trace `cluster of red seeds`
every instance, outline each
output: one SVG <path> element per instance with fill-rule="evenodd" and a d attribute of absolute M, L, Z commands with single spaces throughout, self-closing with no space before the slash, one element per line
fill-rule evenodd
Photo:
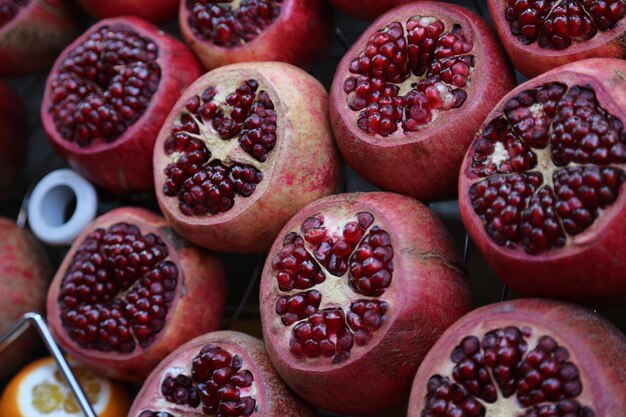
<path fill-rule="evenodd" d="M 13 19 L 17 14 L 21 8 L 27 5 L 30 0 L 0 0 L 0 27 L 1 27 Z"/>

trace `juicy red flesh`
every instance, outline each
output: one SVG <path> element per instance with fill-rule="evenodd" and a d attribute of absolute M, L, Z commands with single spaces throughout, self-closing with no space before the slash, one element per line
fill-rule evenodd
<path fill-rule="evenodd" d="M 536 254 L 566 245 L 568 237 L 577 235 L 588 229 L 601 214 L 615 202 L 626 176 L 623 168 L 614 166 L 626 163 L 626 134 L 623 123 L 599 105 L 594 90 L 588 86 L 574 86 L 568 89 L 564 84 L 553 83 L 520 93 L 505 104 L 504 115 L 497 117 L 486 126 L 474 146 L 471 168 L 471 172 L 479 177 L 487 177 L 470 186 L 469 195 L 475 211 L 481 219 L 489 236 L 499 245 L 515 248 L 520 244 L 527 253 Z M 538 163 L 541 153 L 547 160 L 545 167 Z"/>
<path fill-rule="evenodd" d="M 174 297 L 178 278 L 178 270 L 175 264 L 168 259 L 169 250 L 160 237 L 152 233 L 143 235 L 137 226 L 124 223 L 118 223 L 106 229 L 99 228 L 90 233 L 78 249 L 62 282 L 58 300 L 61 311 L 62 323 L 72 340 L 85 348 L 106 351 L 131 352 L 139 345 L 144 348 L 149 346 L 163 327 L 168 310 Z"/>
<path fill-rule="evenodd" d="M 280 292 L 290 292 L 277 298 L 275 310 L 284 326 L 292 326 L 289 348 L 295 358 L 331 358 L 332 363 L 340 363 L 348 359 L 354 346 L 366 345 L 385 321 L 389 303 L 376 298 L 382 296 L 391 283 L 393 268 L 393 251 L 390 235 L 374 223 L 374 216 L 367 212 L 359 212 L 336 232 L 326 228 L 324 215 L 320 214 L 308 218 L 301 224 L 299 232 L 290 232 L 285 236 L 281 250 L 273 257 L 272 264 Z M 324 293 L 313 288 L 325 280 L 343 279 L 356 299 L 344 307 L 320 308 L 324 301 Z M 360 299 L 359 295 L 374 297 L 369 299 Z"/>
<path fill-rule="evenodd" d="M 467 92 L 462 88 L 469 84 L 475 61 L 473 56 L 468 54 L 472 49 L 472 42 L 468 39 L 461 26 L 456 24 L 446 30 L 444 23 L 436 18 L 415 16 L 407 21 L 405 27 L 399 22 L 393 22 L 372 35 L 364 48 L 348 67 L 353 75 L 347 78 L 344 84 L 348 107 L 358 113 L 357 126 L 370 134 L 387 136 L 397 131 L 400 124 L 404 132 L 420 130 L 428 126 L 436 119 L 439 112 L 460 107 L 467 98 Z M 400 95 L 400 85 L 404 83 L 411 83 L 411 89 L 404 96 Z"/>
<path fill-rule="evenodd" d="M 268 93 L 262 90 L 258 91 L 258 83 L 254 80 L 247 80 L 242 83 L 220 103 L 214 99 L 218 89 L 210 85 L 201 96 L 193 96 L 187 101 L 185 109 L 171 131 L 172 135 L 165 141 L 164 148 L 166 155 L 175 155 L 175 160 L 164 169 L 167 179 L 162 187 L 165 195 L 178 197 L 181 213 L 190 216 L 213 215 L 230 210 L 234 205 L 236 196 L 247 197 L 253 194 L 257 186 L 263 179 L 263 173 L 254 166 L 242 163 L 221 161 L 213 158 L 210 150 L 202 139 L 202 129 L 218 136 L 223 140 L 231 140 L 238 136 L 238 142 L 241 149 L 261 164 L 267 160 L 276 143 L 277 114 L 274 109 L 274 105 Z"/>
<path fill-rule="evenodd" d="M 188 22 L 196 37 L 206 41 L 210 41 L 219 46 L 228 47 L 235 47 L 253 40 L 277 19 L 280 14 L 282 0 L 242 0 L 238 8 L 234 9 L 231 4 L 233 0 L 186 0 L 185 4 L 189 13 Z"/>
<path fill-rule="evenodd" d="M 490 331 L 480 339 L 475 336 L 466 336 L 452 352 L 450 358 L 454 365 L 451 377 L 439 374 L 431 376 L 427 384 L 425 404 L 421 414 L 424 417 L 447 416 L 478 416 L 483 417 L 489 415 L 489 404 L 497 403 L 500 395 L 505 398 L 514 397 L 517 406 L 525 410 L 520 416 L 529 417 L 592 417 L 596 415 L 592 409 L 579 403 L 576 399 L 582 392 L 582 385 L 577 365 L 569 360 L 570 356 L 568 350 L 557 342 L 553 337 L 546 335 L 541 336 L 532 350 L 527 339 L 533 334 L 529 327 L 520 328 L 511 326 Z M 484 401 L 484 405 L 476 399 Z"/>
<path fill-rule="evenodd" d="M 1 27 L 11 21 L 18 13 L 20 9 L 24 7 L 28 4 L 30 0 L 0 0 L 0 27 Z"/>
<path fill-rule="evenodd" d="M 524 45 L 536 42 L 540 48 L 560 50 L 567 48 L 573 43 L 582 42 L 592 38 L 600 31 L 608 31 L 614 28 L 626 14 L 626 3 L 622 0 L 506 0 L 506 18 L 509 22 L 512 34 Z"/>
<path fill-rule="evenodd" d="M 182 374 L 175 376 L 168 375 L 162 382 L 161 391 L 168 402 L 197 409 L 202 404 L 202 412 L 208 415 L 214 415 L 218 417 L 235 416 L 249 416 L 256 410 L 256 401 L 252 396 L 246 395 L 255 380 L 250 370 L 243 369 L 243 361 L 241 357 L 217 346 L 210 344 L 204 346 L 192 362 L 192 377 Z"/>
<path fill-rule="evenodd" d="M 143 115 L 159 85 L 162 70 L 156 61 L 158 57 L 158 47 L 153 41 L 138 34 L 132 28 L 122 24 L 103 26 L 92 32 L 84 42 L 69 53 L 60 65 L 51 82 L 51 104 L 47 111 L 52 115 L 57 130 L 63 138 L 80 146 L 85 147 L 100 142 L 112 142 L 120 136 Z"/>

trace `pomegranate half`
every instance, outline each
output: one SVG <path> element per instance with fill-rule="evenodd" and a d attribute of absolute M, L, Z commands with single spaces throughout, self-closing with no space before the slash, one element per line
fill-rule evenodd
<path fill-rule="evenodd" d="M 329 0 L 334 7 L 341 12 L 362 20 L 371 20 L 375 19 L 385 12 L 392 8 L 416 0 L 364 0 L 360 1 L 350 0 Z"/>
<path fill-rule="evenodd" d="M 1 0 L 0 5 L 0 76 L 15 76 L 28 74 L 49 68 L 63 48 L 73 40 L 80 32 L 79 18 L 76 14 L 76 7 L 71 0 Z"/>
<path fill-rule="evenodd" d="M 160 216 L 139 208 L 119 208 L 99 217 L 75 241 L 56 274 L 49 291 L 47 301 L 48 322 L 57 342 L 68 354 L 104 375 L 130 380 L 143 380 L 163 357 L 193 337 L 219 328 L 225 304 L 226 285 L 224 268 L 219 258 L 182 240 Z"/>
<path fill-rule="evenodd" d="M 280 61 L 303 67 L 309 67 L 327 52 L 332 41 L 334 25 L 332 11 L 325 0 L 229 0 L 220 2 L 213 0 L 180 0 L 179 21 L 182 34 L 185 40 L 195 52 L 206 69 L 210 70 L 228 64 L 253 61 Z"/>
<path fill-rule="evenodd" d="M 179 0 L 108 0 L 104 1 L 100 0 L 76 0 L 80 5 L 92 15 L 99 19 L 129 15 L 140 17 L 149 21 L 157 23 L 164 23 L 176 19 L 179 4 Z"/>
<path fill-rule="evenodd" d="M 95 184 L 115 193 L 146 191 L 152 190 L 152 149 L 161 125 L 182 91 L 201 74 L 201 66 L 184 44 L 142 19 L 130 17 L 99 21 L 84 34 L 72 43 L 58 58 L 47 81 L 41 111 L 42 124 L 52 145 L 78 171 Z"/>
<path fill-rule="evenodd" d="M 6 84 L 0 81 L 0 202 L 6 200 L 9 193 L 14 186 L 23 167 L 28 143 L 28 129 L 25 110 L 21 98 Z"/>
<path fill-rule="evenodd" d="M 495 23 L 498 34 L 508 54 L 516 68 L 527 77 L 534 77 L 549 70 L 568 63 L 594 57 L 619 58 L 626 58 L 626 2 L 622 0 L 488 0 L 489 9 Z"/>
<path fill-rule="evenodd" d="M 560 67 L 519 86 L 504 98 L 487 118 L 467 153 L 461 171 L 459 185 L 459 201 L 461 216 L 469 234 L 498 276 L 515 292 L 524 295 L 566 299 L 588 304 L 612 304 L 626 301 L 626 197 L 623 184 L 626 177 L 626 94 L 626 61 L 613 59 L 590 59 Z"/>
<path fill-rule="evenodd" d="M 274 370 L 268 357 L 263 342 L 253 337 L 242 333 L 230 331 L 219 331 L 200 336 L 181 346 L 161 362 L 148 378 L 137 396 L 127 417 L 199 417 L 203 416 L 234 417 L 313 417 L 313 413 L 289 391 Z"/>
<path fill-rule="evenodd" d="M 154 178 L 158 201 L 162 211 L 175 229 L 189 240 L 207 248 L 231 252 L 259 252 L 267 250 L 281 227 L 304 205 L 316 199 L 334 192 L 338 184 L 340 165 L 327 115 L 327 94 L 319 82 L 299 68 L 280 62 L 234 64 L 213 70 L 198 80 L 184 93 L 166 120 L 156 142 L 154 153 Z"/>
<path fill-rule="evenodd" d="M 261 316 L 264 336 L 270 357 L 280 375 L 294 391 L 309 403 L 335 413 L 351 415 L 374 415 L 403 405 L 408 398 L 411 381 L 423 357 L 443 331 L 471 308 L 471 292 L 463 265 L 445 228 L 428 208 L 410 197 L 389 193 L 357 193 L 334 195 L 309 204 L 294 216 L 281 231 L 270 251 L 263 271 L 260 290 Z"/>
<path fill-rule="evenodd" d="M 626 408 L 626 337 L 608 322 L 593 312 L 577 306 L 559 302 L 539 299 L 525 299 L 489 305 L 469 313 L 448 329 L 427 355 L 414 380 L 409 407 L 408 417 L 467 416 L 582 417 L 623 416 Z"/>
<path fill-rule="evenodd" d="M 362 177 L 383 189 L 410 195 L 424 201 L 453 197 L 456 191 L 457 175 L 464 154 L 481 122 L 497 102 L 514 84 L 512 72 L 494 38 L 482 20 L 467 9 L 449 4 L 424 1 L 395 8 L 376 20 L 354 44 L 341 61 L 334 78 L 330 98 L 330 115 L 338 146 L 347 163 Z"/>

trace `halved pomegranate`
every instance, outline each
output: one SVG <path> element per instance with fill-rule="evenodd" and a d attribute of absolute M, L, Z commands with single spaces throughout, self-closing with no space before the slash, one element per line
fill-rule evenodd
<path fill-rule="evenodd" d="M 242 333 L 230 331 L 218 331 L 201 336 L 184 344 L 162 361 L 146 381 L 136 398 L 127 417 L 199 417 L 204 416 L 231 417 L 312 417 L 313 413 L 287 389 L 271 365 L 262 341 Z"/>
<path fill-rule="evenodd" d="M 228 64 L 252 61 L 281 61 L 304 67 L 310 66 L 326 53 L 332 41 L 334 24 L 332 12 L 326 1 L 316 0 L 181 0 L 179 14 L 180 27 L 185 40 L 195 52 L 206 69 L 213 69 Z"/>
<path fill-rule="evenodd" d="M 25 110 L 21 98 L 6 84 L 0 81 L 0 202 L 6 200 L 8 193 L 14 187 L 20 172 L 23 168 L 28 142 L 28 129 Z"/>
<path fill-rule="evenodd" d="M 63 48 L 73 40 L 80 32 L 79 20 L 76 14 L 76 6 L 69 0 L 0 0 L 0 76 L 11 76 L 24 75 L 49 68 Z"/>
<path fill-rule="evenodd" d="M 133 208 L 120 208 L 101 216 L 78 237 L 63 261 L 50 287 L 47 302 L 48 323 L 59 345 L 76 359 L 105 375 L 130 380 L 143 380 L 163 357 L 193 337 L 219 328 L 225 303 L 226 282 L 224 269 L 219 257 L 191 245 L 180 238 L 162 218 L 143 209 Z"/>
<path fill-rule="evenodd" d="M 459 202 L 462 219 L 470 235 L 498 276 L 514 291 L 520 294 L 574 300 L 581 303 L 598 304 L 626 302 L 626 193 L 622 192 L 626 175 L 626 94 L 626 61 L 611 59 L 591 59 L 560 67 L 519 86 L 506 96 L 487 118 L 465 157 L 459 181 Z"/>
<path fill-rule="evenodd" d="M 412 378 L 424 355 L 444 330 L 470 309 L 471 295 L 466 275 L 453 243 L 440 221 L 422 204 L 408 197 L 390 193 L 358 193 L 330 196 L 308 205 L 286 224 L 271 249 L 262 275 L 260 297 L 263 332 L 270 357 L 280 375 L 297 394 L 315 406 L 340 414 L 372 415 L 402 406 L 407 399 Z"/>
<path fill-rule="evenodd" d="M 176 230 L 195 244 L 222 251 L 257 252 L 267 250 L 281 227 L 305 204 L 335 191 L 340 173 L 340 166 L 327 115 L 327 94 L 319 82 L 299 68 L 284 63 L 264 62 L 235 64 L 213 70 L 201 78 L 184 93 L 165 122 L 157 140 L 154 153 L 155 181 L 158 201 L 162 211 Z"/>
<path fill-rule="evenodd" d="M 77 0 L 78 3 L 93 16 L 99 19 L 129 15 L 140 17 L 149 21 L 157 23 L 163 23 L 173 20 L 177 17 L 177 13 L 180 0 L 108 0 L 104 1 L 100 0 Z"/>
<path fill-rule="evenodd" d="M 70 45 L 58 58 L 47 81 L 41 112 L 43 126 L 52 145 L 78 171 L 94 183 L 112 192 L 121 193 L 152 190 L 152 148 L 160 127 L 182 91 L 201 74 L 201 66 L 184 44 L 145 21 L 137 18 L 125 17 L 100 21 Z"/>
<path fill-rule="evenodd" d="M 393 8 L 402 4 L 411 2 L 416 0 L 363 0 L 359 1 L 351 0 L 329 0 L 332 5 L 341 12 L 363 20 L 372 20 L 378 17 L 385 12 Z"/>
<path fill-rule="evenodd" d="M 626 337 L 599 315 L 578 306 L 548 300 L 526 299 L 490 305 L 471 312 L 448 329 L 425 358 L 414 380 L 409 407 L 408 417 L 462 416 L 579 417 L 623 416 L 626 404 Z"/>
<path fill-rule="evenodd" d="M 626 1 L 622 0 L 488 0 L 488 5 L 500 38 L 515 67 L 526 76 L 533 77 L 549 70 L 568 63 L 594 57 L 619 58 L 626 58 Z"/>
<path fill-rule="evenodd" d="M 384 189 L 410 195 L 426 201 L 454 197 L 458 171 L 464 154 L 481 122 L 501 97 L 514 86 L 512 72 L 494 38 L 481 19 L 466 9 L 448 4 L 425 1 L 398 7 L 376 20 L 355 43 L 339 64 L 331 89 L 330 114 L 339 149 L 350 166 L 367 180 Z"/>

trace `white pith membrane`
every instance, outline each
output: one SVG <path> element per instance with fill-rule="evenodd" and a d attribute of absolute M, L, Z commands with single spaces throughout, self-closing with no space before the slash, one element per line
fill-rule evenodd
<path fill-rule="evenodd" d="M 272 306 L 276 318 L 271 323 L 271 332 L 277 339 L 276 345 L 288 355 L 295 358 L 297 363 L 304 367 L 313 366 L 317 369 L 338 367 L 356 360 L 381 340 L 394 313 L 394 305 L 385 301 L 399 291 L 398 285 L 393 285 L 393 261 L 395 246 L 392 236 L 387 233 L 384 226 L 371 210 L 334 206 L 332 212 L 326 210 L 309 218 L 282 236 L 285 240 L 278 252 L 270 255 L 275 263 L 280 258 L 281 262 L 277 268 L 273 266 Z M 322 243 L 307 240 L 301 226 L 314 217 L 324 222 L 311 233 L 321 230 L 325 239 L 331 240 L 330 247 L 342 240 L 345 225 L 351 222 L 358 222 L 358 215 L 370 216 L 371 223 L 364 228 L 360 227 L 360 236 L 352 242 L 348 241 L 349 255 L 337 257 L 346 262 L 346 271 L 342 274 L 339 267 L 334 267 L 330 257 L 315 257 Z M 281 250 L 288 246 L 285 242 L 290 238 L 303 240 L 307 258 L 299 261 L 299 270 L 291 275 L 295 280 L 304 269 L 303 264 L 310 262 L 325 278 L 323 282 L 317 283 L 312 279 L 306 288 L 281 289 L 278 274 L 287 271 Z M 364 294 L 359 287 L 364 277 L 374 283 L 371 272 L 354 278 L 355 267 L 367 271 L 367 265 L 379 262 L 374 269 L 381 273 L 388 273 L 387 281 L 371 290 L 366 290 L 370 295 Z M 304 308 L 298 317 L 294 317 L 286 323 L 282 319 L 290 314 L 298 314 L 288 306 L 286 312 L 279 313 L 277 303 L 282 298 L 287 299 L 287 307 L 290 299 L 301 295 L 305 298 Z M 380 258 L 374 259 L 374 254 L 364 260 L 358 258 L 356 252 L 381 247 Z M 299 328 L 307 325 L 311 327 L 311 339 L 304 341 L 297 332 Z M 322 296 L 317 307 L 305 295 L 313 291 L 317 292 Z M 384 235 L 389 244 L 376 246 L 372 239 L 376 234 Z M 316 333 L 319 322 L 310 322 L 314 317 L 321 318 L 326 335 L 322 338 L 322 333 Z M 341 319 L 335 316 L 334 325 L 329 325 L 327 313 L 342 311 Z M 298 341 L 302 342 L 305 351 L 295 355 L 291 345 Z M 310 354 L 305 345 L 313 341 L 317 342 L 317 354 Z M 321 344 L 332 345 L 332 349 L 325 354 Z M 397 308 L 402 297 L 397 297 L 395 303 Z M 361 310 L 351 308 L 360 305 Z M 359 314 L 360 321 L 354 321 Z M 386 258 L 381 257 L 386 250 Z"/>
<path fill-rule="evenodd" d="M 420 411 L 422 417 L 595 417 L 596 413 L 590 405 L 592 398 L 585 389 L 575 357 L 570 356 L 569 346 L 562 345 L 558 337 L 531 326 L 498 326 L 491 323 L 483 323 L 467 332 L 467 336 L 460 338 L 444 363 L 438 364 L 429 371 L 428 381 L 423 381 L 423 390 L 420 395 L 423 405 Z M 468 349 L 470 337 L 479 343 L 477 348 Z M 490 393 L 484 388 L 491 384 Z M 510 329 L 515 329 L 518 339 L 514 338 L 515 334 Z M 467 370 L 471 367 L 475 370 L 471 373 Z M 546 337 L 551 343 L 546 343 Z"/>
<path fill-rule="evenodd" d="M 546 83 L 519 93 L 506 101 L 500 114 L 483 127 L 472 146 L 472 161 L 468 169 L 470 186 L 468 196 L 487 233 L 496 244 L 515 250 L 520 246 L 526 253 L 535 254 L 577 245 L 578 237 L 591 227 L 617 199 L 625 179 L 624 166 L 626 162 L 626 133 L 620 118 L 608 111 L 599 103 L 594 87 L 588 84 L 565 85 L 559 82 Z M 539 94 L 544 102 L 537 100 Z"/>

